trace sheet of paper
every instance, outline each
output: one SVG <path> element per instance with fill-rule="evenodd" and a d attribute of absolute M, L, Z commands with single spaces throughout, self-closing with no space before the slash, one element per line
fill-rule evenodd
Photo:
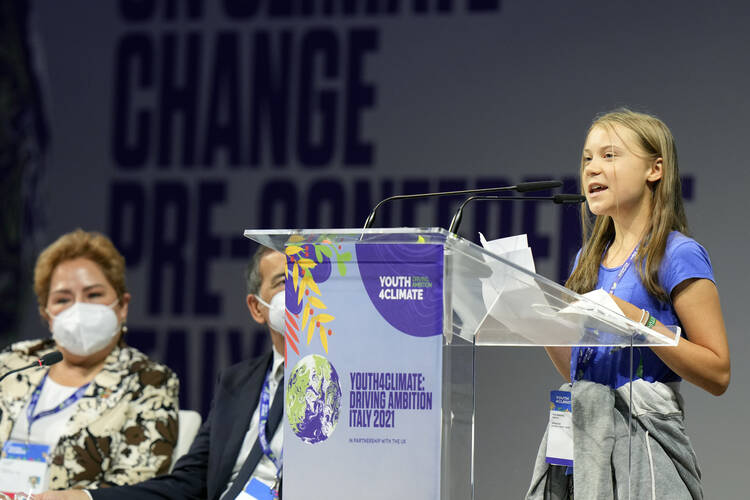
<path fill-rule="evenodd" d="M 528 239 L 526 234 L 522 234 L 488 241 L 480 231 L 479 236 L 482 247 L 496 254 L 501 255 L 504 253 L 528 248 Z"/>
<path fill-rule="evenodd" d="M 621 329 L 628 330 L 632 330 L 634 326 L 623 314 L 619 307 L 609 293 L 602 289 L 597 289 L 582 295 L 587 299 L 586 301 L 580 300 L 571 304 L 560 310 L 557 314 L 564 317 L 568 317 L 572 318 L 579 317 L 589 326 L 601 328 L 606 332 L 606 323 L 613 325 Z M 663 342 L 668 342 L 670 338 L 649 328 L 647 336 L 651 338 Z M 594 311 L 604 323 L 603 325 L 586 321 Z"/>
<path fill-rule="evenodd" d="M 519 235 L 487 241 L 482 233 L 479 233 L 483 248 L 508 261 L 532 272 L 536 272 L 531 249 L 528 247 L 526 234 Z M 489 262 L 493 274 L 489 277 L 482 280 L 482 293 L 485 306 L 489 311 L 499 295 L 524 286 L 511 279 L 507 279 L 505 264 Z"/>
<path fill-rule="evenodd" d="M 503 331 L 525 338 L 529 341 L 533 341 L 529 328 L 518 328 L 518 324 L 523 324 L 529 313 L 534 313 L 528 306 L 534 303 L 546 303 L 543 293 L 534 279 L 504 263 L 487 259 L 489 266 L 493 271 L 491 276 L 482 280 L 482 294 L 487 313 L 480 325 L 479 330 L 491 335 L 495 332 L 503 336 Z M 528 246 L 528 239 L 525 234 L 489 241 L 480 233 L 480 240 L 485 249 L 526 270 L 536 273 L 532 251 Z"/>

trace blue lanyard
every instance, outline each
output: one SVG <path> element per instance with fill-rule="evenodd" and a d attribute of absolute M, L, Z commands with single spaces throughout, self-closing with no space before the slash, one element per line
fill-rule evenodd
<path fill-rule="evenodd" d="M 636 245 L 633 251 L 625 262 L 622 266 L 616 277 L 609 290 L 609 294 L 614 294 L 616 288 L 619 283 L 631 265 L 638 251 L 639 245 Z"/>
<path fill-rule="evenodd" d="M 33 392 L 27 409 L 28 431 L 28 435 L 30 435 L 33 423 L 42 418 L 59 412 L 77 402 L 83 395 L 89 383 L 84 385 L 79 388 L 71 395 L 52 409 L 46 410 L 34 415 L 43 387 L 47 379 L 48 374 L 45 374 L 41 382 Z"/>
<path fill-rule="evenodd" d="M 594 348 L 588 347 L 579 349 L 576 366 L 576 380 L 580 380 L 584 371 L 592 360 L 595 350 Z M 611 285 L 608 293 L 613 295 L 618 285 L 633 262 L 638 250 L 639 245 L 636 246 L 628 258 L 623 264 L 615 279 Z M 605 255 L 609 246 L 609 244 L 605 250 Z"/>
<path fill-rule="evenodd" d="M 273 364 L 268 373 L 263 386 L 260 403 L 259 414 L 259 440 L 263 453 L 275 464 L 277 471 L 276 478 L 278 483 L 281 473 L 283 459 L 282 455 L 276 456 L 271 449 L 269 441 L 266 435 L 266 425 L 268 420 L 270 405 L 270 380 L 272 376 Z M 285 389 L 282 387 L 277 387 L 276 391 Z M 283 404 L 282 400 L 279 404 Z"/>

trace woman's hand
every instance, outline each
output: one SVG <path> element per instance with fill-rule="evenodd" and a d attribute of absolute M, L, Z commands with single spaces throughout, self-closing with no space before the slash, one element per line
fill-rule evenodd
<path fill-rule="evenodd" d="M 90 496 L 82 490 L 67 490 L 63 491 L 49 491 L 39 494 L 32 495 L 32 500 L 89 500 Z"/>

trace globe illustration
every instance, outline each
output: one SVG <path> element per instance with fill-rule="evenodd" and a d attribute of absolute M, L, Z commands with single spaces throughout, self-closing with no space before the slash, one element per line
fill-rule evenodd
<path fill-rule="evenodd" d="M 332 364 L 325 358 L 319 355 L 308 355 L 299 360 L 293 369 L 287 383 L 286 404 L 286 413 L 291 429 L 300 439 L 309 444 L 313 444 L 326 440 L 333 432 L 338 420 L 342 394 L 338 375 Z"/>

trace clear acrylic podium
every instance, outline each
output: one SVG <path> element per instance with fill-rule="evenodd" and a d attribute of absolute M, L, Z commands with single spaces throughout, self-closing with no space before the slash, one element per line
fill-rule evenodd
<path fill-rule="evenodd" d="M 679 341 L 679 328 L 673 326 L 671 336 L 659 333 L 628 319 L 617 311 L 607 309 L 541 276 L 520 267 L 440 228 L 375 229 L 247 230 L 245 236 L 265 246 L 284 252 L 291 244 L 295 248 L 326 242 L 340 248 L 352 248 L 352 263 L 356 264 L 357 249 L 364 245 L 430 245 L 442 248 L 442 338 L 441 349 L 437 352 L 442 372 L 440 429 L 429 430 L 439 441 L 439 457 L 434 457 L 440 469 L 435 490 L 443 500 L 473 499 L 474 429 L 475 399 L 474 362 L 476 349 L 482 346 L 673 346 Z M 335 491 L 335 482 L 326 498 L 352 498 L 353 491 Z M 284 485 L 294 484 L 295 469 L 285 467 Z M 377 492 L 356 491 L 356 498 L 382 498 Z M 371 467 L 371 457 L 364 451 L 361 456 L 363 470 Z M 385 474 L 399 475 L 399 470 L 389 471 L 383 464 Z M 291 458 L 287 455 L 285 434 L 285 466 Z M 535 450 L 539 443 L 529 443 L 529 450 Z M 347 459 L 356 462 L 359 456 L 355 454 Z M 337 254 L 330 255 L 333 266 Z M 419 481 L 420 477 L 410 477 L 409 481 Z"/>

